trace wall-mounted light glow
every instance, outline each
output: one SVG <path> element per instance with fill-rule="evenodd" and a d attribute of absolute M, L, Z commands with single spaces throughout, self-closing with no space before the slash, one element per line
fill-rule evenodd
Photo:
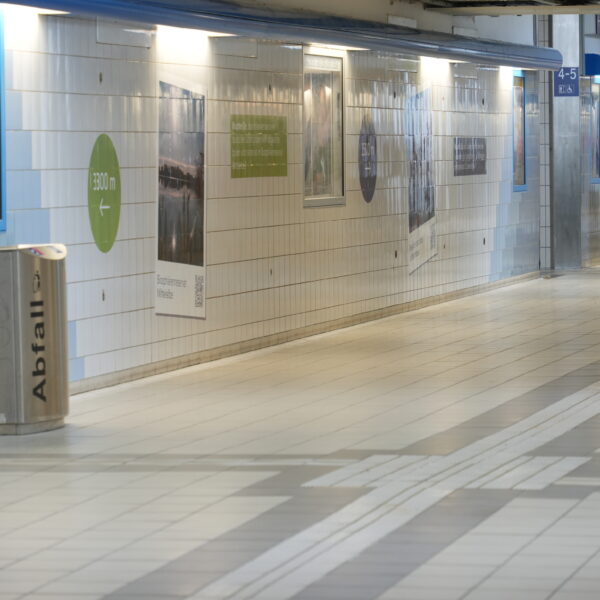
<path fill-rule="evenodd" d="M 32 6 L 17 5 L 11 4 L 3 4 L 3 11 L 11 11 L 14 9 L 19 12 L 23 16 L 27 14 L 34 15 L 62 15 L 71 14 L 67 11 L 57 10 L 53 9 L 36 7 Z"/>
<path fill-rule="evenodd" d="M 156 39 L 159 61 L 164 62 L 170 62 L 188 64 L 203 64 L 208 60 L 209 46 L 209 36 L 214 32 L 209 32 L 201 30 L 158 25 L 156 32 Z"/>
<path fill-rule="evenodd" d="M 347 51 L 364 51 L 368 48 L 358 47 L 346 46 L 327 44 L 309 44 L 308 47 L 311 54 L 321 55 L 326 56 L 332 56 L 343 57 Z"/>
<path fill-rule="evenodd" d="M 21 5 L 7 4 L 2 4 L 0 8 L 4 17 L 5 46 L 17 49 L 30 49 L 36 45 L 38 36 L 40 17 L 48 15 L 61 15 L 70 14 L 67 12 Z"/>
<path fill-rule="evenodd" d="M 42 8 L 30 7 L 32 8 L 40 15 L 66 15 L 71 13 L 69 11 L 65 11 L 50 9 Z"/>
<path fill-rule="evenodd" d="M 180 35 L 189 36 L 200 35 L 206 37 L 235 37 L 236 34 L 229 33 L 216 31 L 212 31 L 200 29 L 188 29 L 186 28 L 157 25 L 157 30 L 165 32 L 165 31 L 170 30 L 172 35 Z"/>
<path fill-rule="evenodd" d="M 340 45 L 328 44 L 323 47 L 330 49 L 338 50 L 343 51 L 365 51 L 369 49 L 362 47 Z"/>
<path fill-rule="evenodd" d="M 223 32 L 184 28 L 161 25 L 156 26 L 157 37 L 169 43 L 172 43 L 180 46 L 188 41 L 192 43 L 196 43 L 201 39 L 205 41 L 210 37 L 232 37 L 236 35 Z"/>
<path fill-rule="evenodd" d="M 4 19 L 4 39 L 5 47 L 9 47 L 15 49 L 30 49 L 36 45 L 38 37 L 40 19 L 39 14 L 35 8 L 27 6 L 4 4 L 2 8 Z"/>
<path fill-rule="evenodd" d="M 222 32 L 203 30 L 197 30 L 209 37 L 234 37 L 237 35 L 235 34 Z"/>
<path fill-rule="evenodd" d="M 443 58 L 439 58 L 422 56 L 420 57 L 421 65 L 421 76 L 424 82 L 440 83 L 448 81 L 450 76 L 450 61 Z"/>
<path fill-rule="evenodd" d="M 501 66 L 499 72 L 500 87 L 507 89 L 512 89 L 513 85 L 513 68 L 506 66 Z"/>

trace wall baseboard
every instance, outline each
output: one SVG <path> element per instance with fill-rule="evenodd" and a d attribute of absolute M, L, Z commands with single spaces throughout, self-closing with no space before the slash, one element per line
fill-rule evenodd
<path fill-rule="evenodd" d="M 540 278 L 540 270 L 520 275 L 447 293 L 333 320 L 283 332 L 194 353 L 162 361 L 81 380 L 70 384 L 71 395 L 115 385 L 203 363 L 233 356 L 307 337 L 375 320 L 482 293 L 528 280 Z"/>

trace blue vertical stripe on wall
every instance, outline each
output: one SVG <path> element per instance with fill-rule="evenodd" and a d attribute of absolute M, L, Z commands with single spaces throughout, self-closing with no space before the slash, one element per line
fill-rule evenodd
<path fill-rule="evenodd" d="M 85 375 L 85 359 L 82 357 L 77 357 L 77 325 L 76 321 L 68 321 L 67 327 L 68 337 L 69 376 L 69 381 L 78 381 L 84 379 Z"/>
<path fill-rule="evenodd" d="M 50 235 L 50 212 L 48 209 L 42 210 L 19 210 L 12 213 L 12 221 L 14 228 L 14 242 L 18 244 L 39 244 L 51 242 Z"/>
<path fill-rule="evenodd" d="M 76 355 L 77 344 L 76 325 L 76 321 L 68 321 L 68 350 L 69 358 L 72 359 L 76 358 L 77 354 Z"/>
<path fill-rule="evenodd" d="M 85 371 L 84 358 L 69 359 L 69 381 L 73 382 L 78 381 L 84 379 L 84 375 Z"/>
<path fill-rule="evenodd" d="M 29 170 L 19 171 L 10 171 L 6 173 L 6 191 L 7 197 L 12 199 L 13 208 L 18 201 L 18 209 L 37 209 L 42 208 L 41 195 L 41 172 L 38 170 Z"/>

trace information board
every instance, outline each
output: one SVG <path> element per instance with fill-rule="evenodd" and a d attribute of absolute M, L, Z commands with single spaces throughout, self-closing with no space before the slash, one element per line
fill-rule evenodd
<path fill-rule="evenodd" d="M 231 178 L 287 176 L 287 117 L 260 115 L 232 115 L 230 124 L 231 132 Z"/>
<path fill-rule="evenodd" d="M 486 174 L 486 163 L 487 157 L 486 142 L 486 138 L 470 137 L 454 137 L 454 176 L 479 175 Z"/>

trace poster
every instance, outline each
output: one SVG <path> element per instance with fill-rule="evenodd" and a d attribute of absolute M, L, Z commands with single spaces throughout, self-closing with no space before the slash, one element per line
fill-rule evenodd
<path fill-rule="evenodd" d="M 485 138 L 471 137 L 454 137 L 454 176 L 479 175 L 486 174 L 487 148 Z"/>
<path fill-rule="evenodd" d="M 365 116 L 362 121 L 359 139 L 358 161 L 360 185 L 365 202 L 370 203 L 375 193 L 377 177 L 377 139 L 372 118 L 369 116 Z"/>
<path fill-rule="evenodd" d="M 304 54 L 304 65 L 303 120 L 304 130 L 304 198 L 341 198 L 343 194 L 343 114 L 342 91 L 343 83 L 341 58 Z"/>
<path fill-rule="evenodd" d="M 412 273 L 437 254 L 435 207 L 435 191 L 433 155 L 433 133 L 430 91 L 426 90 L 408 99 L 406 114 L 407 150 L 409 166 L 409 204 L 408 208 L 409 232 L 408 240 L 409 254 L 409 272 Z"/>
<path fill-rule="evenodd" d="M 519 186 L 524 186 L 526 182 L 525 179 L 525 109 L 524 78 L 515 76 L 513 90 L 513 117 L 514 121 L 513 142 L 513 161 L 514 185 Z"/>
<path fill-rule="evenodd" d="M 96 247 L 103 253 L 108 253 L 112 248 L 116 240 L 119 228 L 121 209 L 121 179 L 119 163 L 117 153 L 111 138 L 106 134 L 100 134 L 96 140 L 91 154 L 88 173 L 88 213 L 90 226 Z"/>
<path fill-rule="evenodd" d="M 287 176 L 287 168 L 288 164 L 287 155 L 287 117 L 256 115 L 232 115 L 230 123 L 231 141 L 231 178 L 260 177 Z"/>
<path fill-rule="evenodd" d="M 156 313 L 161 314 L 205 318 L 205 308 L 205 166 L 206 90 L 200 87 L 165 76 L 159 80 L 158 199 L 158 256 L 156 272 Z"/>
<path fill-rule="evenodd" d="M 600 109 L 600 84 L 592 83 L 591 86 L 591 136 L 592 154 L 591 177 L 595 180 L 600 179 L 600 117 L 599 113 Z"/>

